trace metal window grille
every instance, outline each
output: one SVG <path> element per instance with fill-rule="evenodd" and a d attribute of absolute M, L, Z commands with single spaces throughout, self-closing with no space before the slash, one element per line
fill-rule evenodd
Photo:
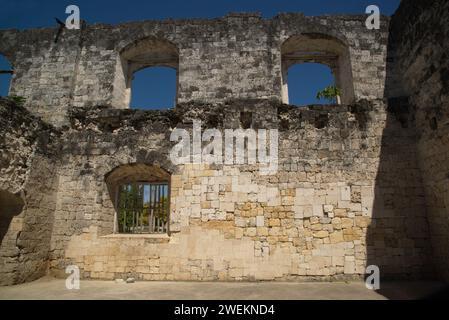
<path fill-rule="evenodd" d="M 167 183 L 154 183 L 139 182 L 121 185 L 118 192 L 117 217 L 118 233 L 138 234 L 147 233 L 164 233 L 168 232 L 169 202 L 169 189 Z"/>

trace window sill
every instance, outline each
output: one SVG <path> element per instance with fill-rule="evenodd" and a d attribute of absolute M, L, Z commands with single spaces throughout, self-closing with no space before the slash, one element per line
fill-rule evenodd
<path fill-rule="evenodd" d="M 169 235 L 167 234 L 111 234 L 109 235 L 101 236 L 100 238 L 120 239 L 170 239 Z"/>

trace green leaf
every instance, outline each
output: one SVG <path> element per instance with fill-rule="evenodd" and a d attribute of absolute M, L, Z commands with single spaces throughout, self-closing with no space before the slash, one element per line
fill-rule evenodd
<path fill-rule="evenodd" d="M 340 89 L 336 86 L 334 85 L 330 86 L 329 86 L 322 90 L 317 93 L 316 98 L 319 100 L 323 99 L 327 100 L 332 103 L 334 103 L 337 101 L 337 97 L 341 95 Z"/>
<path fill-rule="evenodd" d="M 8 96 L 7 99 L 13 102 L 17 105 L 22 106 L 25 104 L 26 100 L 24 97 L 20 96 L 16 96 L 12 95 L 13 96 Z"/>

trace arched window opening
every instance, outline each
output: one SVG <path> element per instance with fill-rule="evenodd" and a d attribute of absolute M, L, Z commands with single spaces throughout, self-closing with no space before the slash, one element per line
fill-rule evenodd
<path fill-rule="evenodd" d="M 116 79 L 114 87 L 115 92 L 114 96 L 115 100 L 133 108 L 146 109 L 169 108 L 174 106 L 177 102 L 178 75 L 179 55 L 177 47 L 169 41 L 150 37 L 138 41 L 126 47 L 121 53 L 120 57 L 121 61 L 120 65 L 123 77 Z"/>
<path fill-rule="evenodd" d="M 10 89 L 11 82 L 13 73 L 13 70 L 11 65 L 7 59 L 2 55 L 0 53 L 0 96 L 8 96 Z"/>
<path fill-rule="evenodd" d="M 133 76 L 131 90 L 131 108 L 136 109 L 164 109 L 173 107 L 176 103 L 176 92 L 177 88 L 176 71 L 175 69 L 168 67 L 149 67 L 136 72 Z"/>
<path fill-rule="evenodd" d="M 352 75 L 352 69 L 350 59 L 349 51 L 346 45 L 338 39 L 326 35 L 309 33 L 290 37 L 283 43 L 281 48 L 282 66 L 282 101 L 285 103 L 291 103 L 290 96 L 294 97 L 302 88 L 295 87 L 294 84 L 289 82 L 289 70 L 293 66 L 306 63 L 322 64 L 328 67 L 334 76 L 335 80 L 334 88 L 330 88 L 332 93 L 333 91 L 336 103 L 351 104 L 354 100 L 354 89 Z M 309 92 L 309 94 L 316 96 L 317 92 Z M 309 74 L 308 77 L 313 77 L 313 74 Z M 325 87 L 318 90 L 325 89 Z"/>
<path fill-rule="evenodd" d="M 168 229 L 168 210 L 169 206 L 168 191 L 168 183 L 134 182 L 123 184 L 119 186 L 119 191 L 118 200 L 116 205 L 118 209 L 117 225 L 119 233 L 166 233 Z"/>
<path fill-rule="evenodd" d="M 303 63 L 301 64 L 295 64 L 290 67 L 287 74 L 289 87 L 290 87 L 288 94 L 289 103 L 295 105 L 327 104 L 333 104 L 338 103 L 337 98 L 332 99 L 320 98 L 322 99 L 317 98 L 317 93 L 335 85 L 335 79 L 331 69 L 326 65 L 315 63 Z"/>
<path fill-rule="evenodd" d="M 105 178 L 116 210 L 114 230 L 114 233 L 133 234 L 169 233 L 170 193 L 170 177 L 169 173 L 159 167 L 150 165 L 140 164 L 134 164 L 121 166 L 115 169 Z"/>
<path fill-rule="evenodd" d="M 2 243 L 5 236 L 9 229 L 11 222 L 13 218 L 21 213 L 23 208 L 24 204 L 23 200 L 18 196 L 10 193 L 10 192 L 4 190 L 0 190 L 0 244 Z"/>

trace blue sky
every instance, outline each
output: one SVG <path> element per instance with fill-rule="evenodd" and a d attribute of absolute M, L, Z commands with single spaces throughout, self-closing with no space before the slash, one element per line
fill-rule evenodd
<path fill-rule="evenodd" d="M 71 1 L 59 0 L 0 0 L 0 29 L 16 28 L 21 29 L 55 26 L 54 17 L 58 17 L 64 21 L 66 16 L 65 7 L 74 3 L 80 7 L 81 17 L 89 23 L 115 23 L 138 20 L 177 18 L 212 18 L 224 16 L 229 12 L 260 12 L 264 17 L 269 18 L 281 12 L 302 12 L 307 15 L 336 14 L 364 14 L 366 6 L 373 4 L 378 5 L 382 14 L 392 15 L 399 5 L 400 0 L 375 0 L 371 1 L 359 0 L 232 0 L 167 0 L 163 1 L 133 0 L 75 0 Z M 133 94 L 132 105 L 150 108 L 172 106 L 176 85 L 173 71 L 162 68 L 153 69 L 145 69 L 136 74 L 133 83 Z M 293 104 L 307 104 L 316 102 L 315 97 L 317 91 L 332 83 L 328 70 L 322 66 L 316 65 L 303 65 L 294 67 L 289 74 L 290 99 Z M 0 75 L 0 95 L 6 95 L 9 80 L 7 75 Z M 7 62 L 0 57 L 0 69 L 8 69 Z M 290 88 L 295 88 L 294 93 Z"/>

